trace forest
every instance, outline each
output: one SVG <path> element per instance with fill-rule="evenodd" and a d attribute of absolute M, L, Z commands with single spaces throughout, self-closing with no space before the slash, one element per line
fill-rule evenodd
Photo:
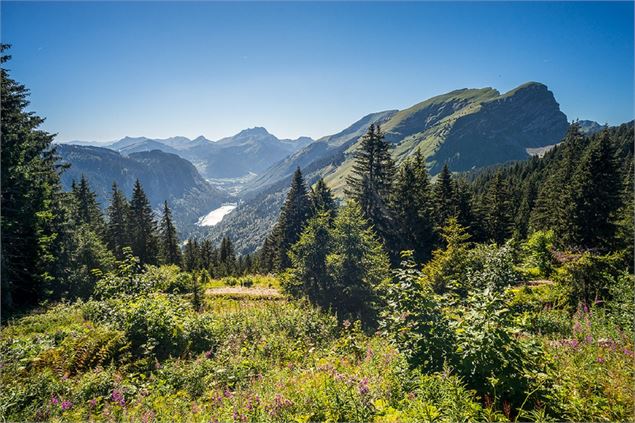
<path fill-rule="evenodd" d="M 298 421 L 536 421 L 628 421 L 635 415 L 634 360 L 634 129 L 633 121 L 586 135 L 574 121 L 562 141 L 541 157 L 458 173 L 450 172 L 446 164 L 437 175 L 429 175 L 430 164 L 419 150 L 397 164 L 380 126 L 371 124 L 356 150 L 344 197 L 335 196 L 323 179 L 308 187 L 299 167 L 293 176 L 283 209 L 262 246 L 252 255 L 237 255 L 229 237 L 216 246 L 207 239 L 180 239 L 168 201 L 157 215 L 138 180 L 129 199 L 115 183 L 107 205 L 99 204 L 90 180 L 83 176 L 65 193 L 59 180 L 66 167 L 57 160 L 52 134 L 39 129 L 44 119 L 29 110 L 29 89 L 12 79 L 4 64 L 11 58 L 3 44 L 1 80 L 2 186 L 2 325 L 0 333 L 0 419 L 4 421 Z"/>

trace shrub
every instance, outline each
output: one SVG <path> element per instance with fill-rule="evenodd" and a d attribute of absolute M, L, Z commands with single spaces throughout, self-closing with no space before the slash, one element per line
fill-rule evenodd
<path fill-rule="evenodd" d="M 223 280 L 224 284 L 228 286 L 233 287 L 239 284 L 239 280 L 235 277 L 224 277 Z"/>
<path fill-rule="evenodd" d="M 381 326 L 385 334 L 393 338 L 400 351 L 405 355 L 412 366 L 420 367 L 428 371 L 440 371 L 445 361 L 451 357 L 454 341 L 454 337 L 447 320 L 442 311 L 439 299 L 430 286 L 421 284 L 421 273 L 417 270 L 409 252 L 404 254 L 406 259 L 403 263 L 401 269 L 395 271 L 395 281 L 388 286 L 385 294 L 387 307 L 382 312 Z"/>
<path fill-rule="evenodd" d="M 635 303 L 633 300 L 635 296 L 635 276 L 624 273 L 617 278 L 616 283 L 611 285 L 609 288 L 610 299 L 606 305 L 613 321 L 619 325 L 621 329 L 627 332 L 631 332 L 634 326 L 635 312 Z"/>
<path fill-rule="evenodd" d="M 538 269 L 540 276 L 549 277 L 553 270 L 555 261 L 553 251 L 555 238 L 554 233 L 551 229 L 547 231 L 537 231 L 533 233 L 522 247 L 525 257 L 525 261 L 527 265 Z"/>
<path fill-rule="evenodd" d="M 618 254 L 596 255 L 589 252 L 584 252 L 581 256 L 574 260 L 567 262 L 557 271 L 556 280 L 568 288 L 570 293 L 570 302 L 574 306 L 581 302 L 585 304 L 590 305 L 597 300 L 607 299 L 609 296 L 610 287 L 617 283 L 616 281 L 620 273 L 621 267 L 623 260 L 622 256 Z"/>
<path fill-rule="evenodd" d="M 240 286 L 248 288 L 252 287 L 254 285 L 254 281 L 251 277 L 247 276 L 245 276 L 240 278 Z"/>

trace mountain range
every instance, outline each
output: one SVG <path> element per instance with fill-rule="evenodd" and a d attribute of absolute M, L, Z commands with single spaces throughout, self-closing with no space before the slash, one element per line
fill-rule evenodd
<path fill-rule="evenodd" d="M 101 144 L 86 142 L 70 142 L 70 144 L 101 146 L 118 152 L 125 156 L 133 153 L 157 150 L 177 155 L 193 163 L 203 176 L 210 179 L 229 178 L 236 178 L 251 174 L 258 174 L 288 155 L 310 144 L 313 140 L 308 137 L 301 137 L 295 140 L 287 139 L 279 139 L 260 126 L 244 130 L 233 136 L 214 141 L 209 140 L 202 136 L 192 139 L 180 136 L 162 139 L 153 139 L 145 137 L 125 137 L 113 143 Z"/>
<path fill-rule="evenodd" d="M 70 190 L 73 181 L 78 181 L 84 174 L 87 178 L 92 190 L 96 192 L 97 198 L 103 209 L 107 207 L 114 181 L 129 199 L 135 182 L 139 178 L 153 209 L 159 210 L 164 201 L 168 201 L 173 211 L 174 218 L 183 236 L 193 226 L 200 216 L 219 206 L 224 202 L 230 200 L 230 196 L 225 192 L 216 188 L 204 179 L 190 162 L 176 155 L 157 150 L 130 153 L 126 156 L 110 149 L 92 146 L 63 144 L 57 146 L 56 150 L 61 162 L 72 165 L 62 173 L 61 180 L 64 190 Z"/>
<path fill-rule="evenodd" d="M 371 123 L 380 125 L 387 141 L 391 144 L 393 157 L 398 164 L 418 150 L 425 156 L 431 175 L 436 175 L 445 164 L 456 173 L 516 160 L 523 160 L 534 154 L 540 154 L 561 140 L 570 125 L 553 94 L 543 83 L 529 82 L 502 94 L 494 88 L 461 89 L 431 98 L 402 110 L 389 110 L 368 114 L 341 131 L 315 140 L 304 136 L 294 140 L 279 139 L 261 127 L 247 129 L 231 137 L 211 141 L 202 136 L 192 139 L 181 137 L 158 139 L 126 137 L 105 147 L 118 152 L 120 158 L 138 161 L 141 153 L 177 156 L 192 163 L 200 175 L 195 186 L 203 186 L 201 182 L 242 177 L 238 194 L 241 204 L 218 224 L 210 228 L 187 228 L 186 232 L 218 240 L 226 235 L 236 239 L 238 250 L 243 253 L 251 252 L 260 244 L 277 218 L 287 190 L 290 177 L 299 166 L 310 185 L 322 176 L 340 199 L 361 138 Z M 594 121 L 578 121 L 584 132 L 593 133 L 602 128 Z M 227 199 L 219 189 L 212 193 L 208 184 L 209 197 Z"/>

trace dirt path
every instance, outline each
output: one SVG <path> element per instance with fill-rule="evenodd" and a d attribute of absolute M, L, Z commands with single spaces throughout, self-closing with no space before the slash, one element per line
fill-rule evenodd
<path fill-rule="evenodd" d="M 211 296 L 221 296 L 231 298 L 249 298 L 272 299 L 280 299 L 284 297 L 276 288 L 263 288 L 255 287 L 257 288 L 235 287 L 222 287 L 220 288 L 214 288 L 206 290 L 206 295 Z"/>

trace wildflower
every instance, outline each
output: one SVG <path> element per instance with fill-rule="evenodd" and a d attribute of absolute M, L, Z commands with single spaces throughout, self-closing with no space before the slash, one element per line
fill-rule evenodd
<path fill-rule="evenodd" d="M 95 408 L 97 404 L 97 400 L 95 399 L 91 399 L 90 401 L 89 399 L 89 404 L 90 408 Z"/>
<path fill-rule="evenodd" d="M 153 411 L 149 410 L 142 415 L 141 419 L 142 423 L 148 423 L 153 421 L 155 416 Z"/>
<path fill-rule="evenodd" d="M 368 384 L 368 380 L 366 377 L 359 382 L 358 389 L 360 395 L 367 395 L 370 390 Z"/>
<path fill-rule="evenodd" d="M 635 353 L 627 348 L 624 348 L 624 354 L 632 357 L 634 354 Z"/>
<path fill-rule="evenodd" d="M 205 356 L 207 359 L 211 359 L 212 357 L 212 351 L 210 350 L 206 352 L 205 351 Z"/>
<path fill-rule="evenodd" d="M 597 357 L 596 362 L 601 364 L 605 362 L 605 359 L 601 357 Z"/>
<path fill-rule="evenodd" d="M 591 335 L 587 335 L 585 338 L 586 343 L 591 344 L 593 341 L 593 337 Z"/>
<path fill-rule="evenodd" d="M 346 319 L 345 321 L 344 319 L 343 325 L 345 329 L 348 329 L 351 325 L 351 324 L 350 320 Z"/>
<path fill-rule="evenodd" d="M 112 401 L 117 403 L 121 406 L 125 406 L 125 399 L 123 393 L 119 390 L 113 390 L 111 394 L 111 399 Z"/>
<path fill-rule="evenodd" d="M 53 405 L 57 405 L 59 403 L 59 399 L 55 396 L 52 396 L 51 398 L 51 402 Z"/>
<path fill-rule="evenodd" d="M 233 397 L 233 393 L 227 389 L 224 392 L 224 396 L 227 398 L 231 398 Z"/>
<path fill-rule="evenodd" d="M 73 405 L 70 401 L 66 400 L 61 403 L 61 409 L 64 411 L 69 410 Z"/>

